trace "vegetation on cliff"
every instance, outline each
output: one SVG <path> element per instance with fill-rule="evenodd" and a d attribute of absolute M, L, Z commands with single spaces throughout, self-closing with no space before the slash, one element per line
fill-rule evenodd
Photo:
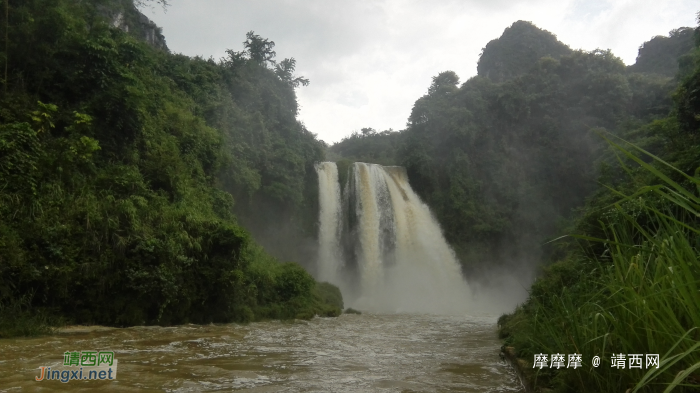
<path fill-rule="evenodd" d="M 40 314 L 57 315 L 73 322 L 117 325 L 221 322 L 340 314 L 342 308 L 327 285 L 319 286 L 300 265 L 278 262 L 261 249 L 237 220 L 233 212 L 254 212 L 267 201 L 274 201 L 282 219 L 301 227 L 303 209 L 314 209 L 313 161 L 322 157 L 322 144 L 296 120 L 297 106 L 294 88 L 309 81 L 294 75 L 294 58 L 275 62 L 272 42 L 249 32 L 242 52 L 231 51 L 220 61 L 191 58 L 155 48 L 116 27 L 108 15 L 136 15 L 130 1 L 9 0 L 9 20 L 3 20 L 2 30 L 9 26 L 2 57 L 6 70 L 0 107 L 0 312 L 2 335 L 14 334 L 4 323 L 18 314 L 29 320 Z"/>

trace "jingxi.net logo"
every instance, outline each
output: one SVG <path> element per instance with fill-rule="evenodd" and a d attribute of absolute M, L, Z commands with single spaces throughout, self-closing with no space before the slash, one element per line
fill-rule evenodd
<path fill-rule="evenodd" d="M 66 383 L 72 380 L 112 380 L 116 379 L 118 361 L 115 359 L 113 351 L 78 351 L 74 352 L 65 352 L 63 366 L 40 366 L 40 375 L 35 377 L 35 381 L 52 380 L 57 380 Z"/>

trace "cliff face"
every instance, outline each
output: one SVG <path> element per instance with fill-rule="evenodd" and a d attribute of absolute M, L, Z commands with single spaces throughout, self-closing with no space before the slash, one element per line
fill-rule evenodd
<path fill-rule="evenodd" d="M 128 0 L 126 1 L 115 1 L 102 9 L 102 14 L 110 20 L 110 24 L 148 43 L 158 49 L 169 51 L 165 38 L 162 33 L 162 29 L 136 8 L 133 1 Z"/>
<path fill-rule="evenodd" d="M 502 82 L 526 73 L 541 58 L 546 56 L 558 58 L 572 51 L 569 47 L 557 40 L 555 35 L 545 30 L 540 29 L 531 23 L 524 21 L 517 21 L 505 30 L 500 38 L 490 41 L 483 50 L 477 66 L 478 75 L 486 77 L 496 82 Z"/>

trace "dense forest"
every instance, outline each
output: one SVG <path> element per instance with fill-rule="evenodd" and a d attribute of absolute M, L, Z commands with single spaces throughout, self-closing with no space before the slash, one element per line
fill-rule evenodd
<path fill-rule="evenodd" d="M 198 323 L 337 315 L 343 306 L 338 289 L 328 284 L 318 284 L 300 264 L 278 262 L 252 238 L 266 239 L 264 233 L 249 234 L 274 219 L 300 239 L 314 238 L 317 194 L 313 164 L 323 157 L 323 144 L 296 119 L 298 108 L 294 89 L 309 81 L 294 75 L 295 59 L 275 60 L 274 42 L 249 32 L 241 51 L 229 50 L 221 60 L 194 58 L 170 53 L 159 29 L 136 9 L 132 0 L 9 0 L 0 30 L 7 33 L 2 46 L 3 82 L 0 104 L 0 336 L 28 333 L 50 322 L 95 323 L 111 325 Z"/>
<path fill-rule="evenodd" d="M 683 28 L 672 31 L 669 37 L 657 37 L 641 46 L 636 65 L 628 67 L 609 51 L 575 51 L 557 40 L 554 35 L 527 22 L 518 21 L 504 31 L 503 35 L 487 44 L 478 63 L 478 75 L 461 84 L 455 72 L 445 71 L 434 77 L 426 95 L 416 101 L 405 130 L 397 132 L 362 129 L 329 148 L 339 159 L 405 166 L 413 186 L 437 216 L 448 240 L 455 249 L 469 276 L 497 266 L 529 268 L 539 262 L 542 252 L 556 253 L 556 247 L 540 247 L 544 241 L 559 234 L 571 224 L 572 209 L 582 206 L 584 201 L 597 187 L 596 165 L 606 144 L 592 129 L 605 130 L 623 136 L 645 122 L 665 116 L 671 108 L 671 93 L 678 82 L 679 58 L 685 68 L 690 67 L 689 53 L 693 47 L 693 29 Z"/>
<path fill-rule="evenodd" d="M 496 266 L 522 272 L 533 266 L 544 266 L 525 303 L 499 320 L 500 333 L 505 342 L 504 350 L 524 373 L 529 388 L 565 392 L 697 390 L 700 365 L 700 229 L 698 221 L 700 178 L 700 28 L 679 28 L 642 44 L 635 65 L 627 66 L 611 52 L 571 50 L 552 34 L 520 20 L 505 30 L 501 37 L 486 44 L 478 65 L 478 75 L 461 84 L 456 73 L 447 70 L 434 77 L 426 95 L 416 101 L 405 130 L 379 132 L 367 127 L 329 148 L 339 161 L 365 161 L 406 166 L 411 183 L 435 213 L 471 280 Z M 583 369 L 534 367 L 535 354 L 583 354 Z M 660 368 L 615 369 L 614 357 L 633 353 L 660 354 Z M 594 354 L 603 359 L 599 368 L 589 366 Z"/>

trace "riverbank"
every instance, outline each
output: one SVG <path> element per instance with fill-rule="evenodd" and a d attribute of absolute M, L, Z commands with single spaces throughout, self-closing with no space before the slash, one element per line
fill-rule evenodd
<path fill-rule="evenodd" d="M 501 347 L 500 357 L 514 370 L 525 392 L 528 393 L 535 391 L 534 380 L 532 373 L 532 369 L 527 361 L 516 356 L 516 352 L 514 347 L 506 346 L 505 345 Z"/>
<path fill-rule="evenodd" d="M 95 332 L 99 332 L 110 331 L 119 328 L 97 325 L 71 325 L 58 328 L 55 331 L 56 334 L 74 334 Z"/>
<path fill-rule="evenodd" d="M 276 284 L 280 287 L 287 286 L 284 290 L 292 292 L 298 291 L 298 294 L 285 301 L 270 302 L 270 300 L 243 309 L 245 317 L 234 322 L 247 322 L 273 320 L 313 319 L 315 316 L 330 317 L 340 316 L 344 307 L 342 294 L 336 286 L 323 282 L 317 282 L 305 271 L 301 267 L 291 264 L 277 264 L 272 260 L 268 267 L 268 274 L 276 269 L 289 270 L 284 268 L 293 267 L 292 280 Z M 109 325 L 89 324 L 83 325 L 72 323 L 62 315 L 42 309 L 31 308 L 31 301 L 24 301 L 20 300 L 4 304 L 0 303 L 0 339 L 27 336 L 37 336 L 55 333 L 79 332 L 85 330 L 89 331 L 93 326 L 107 329 Z M 174 323 L 133 323 L 122 326 L 174 326 Z M 296 285 L 301 280 L 309 288 L 287 288 L 292 284 Z M 213 321 L 209 322 L 232 322 L 230 321 Z"/>

